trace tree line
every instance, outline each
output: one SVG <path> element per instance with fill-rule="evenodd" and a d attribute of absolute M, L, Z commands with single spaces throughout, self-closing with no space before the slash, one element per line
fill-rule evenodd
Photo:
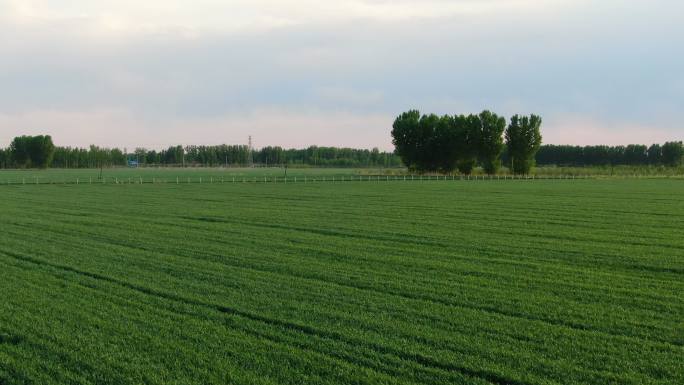
<path fill-rule="evenodd" d="M 396 148 L 394 153 L 363 149 L 311 146 L 304 149 L 284 149 L 273 145 L 250 151 L 247 145 L 189 146 L 172 146 L 162 150 L 138 148 L 131 152 L 123 149 L 92 146 L 84 148 L 54 146 L 51 136 L 21 136 L 14 139 L 8 148 L 0 148 L 0 168 L 90 168 L 124 166 L 130 161 L 149 166 L 244 166 L 252 164 L 263 165 L 302 165 L 326 167 L 399 167 L 406 165 L 418 171 L 431 171 L 450 172 L 455 169 L 468 174 L 479 163 L 487 173 L 494 174 L 501 165 L 513 167 L 516 173 L 526 173 L 533 164 L 579 167 L 592 166 L 625 165 L 678 166 L 682 164 L 684 149 L 681 141 L 673 141 L 662 144 L 615 146 L 536 145 L 542 140 L 538 130 L 542 120 L 536 116 L 524 117 L 514 116 L 508 126 L 505 119 L 487 111 L 478 115 L 442 117 L 432 115 L 422 116 L 416 111 L 410 111 L 399 116 L 394 123 L 392 133 Z"/>
<path fill-rule="evenodd" d="M 287 149 L 277 146 L 269 146 L 250 151 L 249 147 L 245 145 L 222 145 L 218 146 L 173 146 L 161 151 L 149 150 L 139 148 L 134 151 L 135 158 L 140 164 L 159 165 L 187 165 L 218 166 L 245 165 L 254 164 L 267 166 L 272 165 L 302 165 L 326 167 L 398 167 L 402 165 L 401 160 L 398 156 L 390 152 L 382 152 L 375 148 L 371 150 L 363 149 L 312 146 L 304 149 Z"/>
<path fill-rule="evenodd" d="M 638 144 L 632 144 L 625 146 L 607 146 L 603 145 L 593 146 L 549 145 L 542 145 L 536 156 L 536 162 L 541 165 L 576 166 L 576 167 L 589 166 L 628 165 L 650 165 L 655 166 L 662 165 L 672 167 L 681 166 L 684 153 L 682 141 L 670 141 L 663 144 L 653 144 L 649 146 Z"/>
<path fill-rule="evenodd" d="M 0 168 L 91 168 L 125 166 L 132 162 L 145 166 L 205 166 L 209 167 L 226 166 L 269 165 L 298 165 L 328 167 L 398 167 L 403 165 L 399 156 L 391 152 L 382 152 L 375 148 L 371 150 L 362 149 L 311 146 L 304 149 L 285 149 L 281 147 L 270 146 L 250 151 L 248 145 L 184 146 L 171 146 L 162 150 L 138 148 L 131 152 L 115 148 L 105 148 L 92 145 L 88 148 L 66 147 L 53 146 L 51 136 L 39 136 L 33 137 L 23 136 L 14 139 L 10 147 L 4 149 L 0 148 Z"/>
<path fill-rule="evenodd" d="M 501 156 L 506 147 L 510 162 L 510 166 L 515 173 L 527 174 L 535 163 L 535 154 L 540 147 L 542 138 L 540 131 L 542 120 L 538 115 L 522 116 L 514 115 L 507 126 L 506 119 L 486 110 L 477 115 L 421 115 L 417 109 L 400 114 L 395 120 L 391 132 L 396 151 L 406 166 L 421 172 L 432 171 L 450 173 L 456 170 L 469 175 L 477 164 L 481 165 L 487 174 L 495 174 L 502 164 Z"/>
<path fill-rule="evenodd" d="M 0 167 L 6 168 L 15 164 L 19 164 L 25 167 L 42 168 L 46 168 L 52 164 L 55 147 L 49 135 L 40 135 L 38 136 L 22 136 L 14 138 L 10 145 L 7 149 L 0 148 Z"/>

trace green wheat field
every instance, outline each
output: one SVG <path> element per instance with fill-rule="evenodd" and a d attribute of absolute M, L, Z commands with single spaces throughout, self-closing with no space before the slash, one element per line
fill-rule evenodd
<path fill-rule="evenodd" d="M 684 179 L 557 180 L 304 183 L 126 184 L 0 185 L 0 384 L 680 384 L 684 383 Z"/>

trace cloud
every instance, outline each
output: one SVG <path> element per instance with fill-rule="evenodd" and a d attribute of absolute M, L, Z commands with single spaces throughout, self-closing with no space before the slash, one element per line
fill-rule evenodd
<path fill-rule="evenodd" d="M 668 0 L 604 1 L 478 0 L 452 1 L 366 0 L 336 1 L 214 0 L 94 1 L 0 0 L 0 108 L 2 141 L 31 129 L 54 130 L 59 142 L 122 145 L 117 133 L 124 132 L 128 141 L 154 146 L 183 142 L 241 141 L 251 133 L 274 145 L 350 143 L 388 148 L 392 117 L 409 108 L 438 113 L 471 113 L 487 108 L 509 116 L 515 113 L 540 113 L 545 119 L 545 137 L 573 142 L 566 120 L 604 134 L 593 139 L 621 141 L 617 133 L 645 142 L 683 135 L 677 118 L 684 105 L 684 55 L 674 48 L 684 45 L 684 29 L 677 17 L 684 11 L 684 3 Z"/>
<path fill-rule="evenodd" d="M 301 148 L 312 144 L 332 146 L 364 148 L 380 147 L 385 150 L 392 150 L 387 130 L 393 119 L 390 115 L 307 110 L 295 111 L 276 108 L 263 108 L 232 115 L 187 119 L 142 119 L 124 110 L 110 109 L 94 110 L 86 112 L 46 110 L 12 115 L 0 114 L 0 143 L 10 143 L 18 126 L 20 133 L 30 135 L 47 134 L 53 136 L 57 145 L 86 147 L 91 144 L 132 149 L 139 146 L 159 149 L 178 144 L 193 144 L 246 143 L 248 136 L 252 136 L 257 147 L 271 145 Z"/>
<path fill-rule="evenodd" d="M 30 26 L 34 25 L 77 23 L 93 27 L 87 31 L 108 34 L 134 34 L 184 31 L 190 33 L 233 33 L 262 31 L 285 26 L 337 24 L 355 20 L 363 20 L 373 22 L 400 22 L 409 20 L 445 18 L 460 16 L 503 14 L 535 11 L 571 4 L 568 0 L 551 2 L 538 0 L 427 0 L 421 1 L 399 0 L 394 1 L 378 0 L 349 0 L 329 1 L 307 0 L 197 0 L 190 2 L 179 0 L 151 0 L 143 2 L 130 0 L 68 1 L 34 0 L 4 0 L 4 17 L 19 25 Z"/>
<path fill-rule="evenodd" d="M 581 145 L 608 144 L 617 145 L 662 143 L 676 139 L 682 139 L 681 135 L 677 138 L 676 131 L 670 127 L 650 126 L 632 122 L 608 123 L 583 117 L 567 117 L 545 124 L 553 126 L 553 130 L 544 130 L 543 135 L 543 143 L 558 144 Z"/>

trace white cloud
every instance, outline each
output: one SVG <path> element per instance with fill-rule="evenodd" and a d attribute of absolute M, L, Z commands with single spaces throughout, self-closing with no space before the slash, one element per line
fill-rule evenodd
<path fill-rule="evenodd" d="M 105 109 L 86 111 L 37 110 L 19 114 L 0 114 L 0 146 L 8 145 L 18 132 L 29 135 L 51 134 L 57 145 L 86 147 L 91 144 L 132 149 L 139 146 L 159 149 L 178 144 L 193 144 L 246 143 L 248 136 L 253 136 L 255 146 L 279 145 L 285 147 L 302 148 L 313 144 L 362 148 L 379 147 L 386 150 L 392 149 L 387 127 L 391 126 L 392 116 L 374 113 L 362 114 L 340 111 L 300 110 L 296 111 L 265 107 L 237 114 L 204 118 L 182 119 L 143 119 L 129 111 L 118 109 Z"/>
<path fill-rule="evenodd" d="M 282 145 L 334 144 L 389 147 L 390 118 L 409 107 L 437 113 L 459 113 L 490 109 L 506 115 L 535 112 L 544 116 L 546 139 L 555 141 L 622 140 L 613 133 L 644 142 L 682 136 L 675 125 L 684 106 L 684 55 L 673 48 L 684 45 L 684 30 L 679 19 L 684 3 L 671 0 L 636 1 L 548 0 L 351 0 L 347 1 L 281 0 L 222 1 L 138 0 L 0 0 L 0 147 L 9 137 L 38 130 L 54 130 L 57 142 L 64 143 L 156 146 L 178 143 L 241 141 L 249 134 L 272 138 L 267 142 Z M 562 120 L 570 115 L 573 129 Z"/>
<path fill-rule="evenodd" d="M 650 126 L 634 122 L 623 121 L 618 123 L 608 122 L 580 117 L 567 117 L 563 119 L 557 118 L 550 122 L 545 123 L 543 129 L 543 142 L 553 144 L 585 145 L 602 144 L 608 144 L 617 145 L 662 143 L 676 139 L 680 140 L 682 136 L 677 137 L 673 129 L 656 125 Z"/>
<path fill-rule="evenodd" d="M 333 86 L 325 87 L 316 88 L 314 92 L 315 96 L 328 102 L 345 105 L 368 106 L 377 105 L 384 100 L 384 95 L 382 91 L 378 90 L 359 90 L 347 87 L 339 86 Z"/>
<path fill-rule="evenodd" d="M 382 22 L 497 14 L 503 15 L 544 12 L 574 3 L 568 0 L 545 1 L 539 0 L 433 0 L 418 1 L 346 0 L 331 1 L 309 0 L 196 0 L 192 1 L 174 0 L 102 0 L 98 1 L 86 0 L 56 1 L 50 0 L 4 0 L 4 18 L 22 26 L 43 26 L 51 24 L 78 24 L 88 26 L 88 30 L 82 32 L 111 34 L 178 33 L 190 36 L 207 32 L 236 33 L 248 31 L 262 31 L 285 26 L 310 25 L 327 25 L 358 20 Z"/>

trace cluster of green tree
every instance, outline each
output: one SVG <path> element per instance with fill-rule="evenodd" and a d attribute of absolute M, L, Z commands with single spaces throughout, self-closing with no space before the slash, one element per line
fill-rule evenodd
<path fill-rule="evenodd" d="M 395 154 L 390 152 L 382 152 L 375 148 L 371 150 L 362 149 L 311 146 L 305 149 L 284 149 L 280 147 L 265 147 L 254 153 L 254 161 L 263 164 L 296 164 L 318 166 L 351 167 L 395 167 L 402 166 L 401 158 Z"/>
<path fill-rule="evenodd" d="M 55 147 L 50 136 L 22 136 L 14 139 L 9 148 L 0 149 L 0 168 L 88 168 L 126 166 L 130 160 L 143 165 L 169 165 L 210 166 L 259 164 L 264 165 L 300 165 L 346 167 L 398 167 L 404 164 L 418 171 L 433 171 L 450 172 L 456 169 L 465 174 L 470 173 L 475 165 L 480 164 L 487 173 L 494 174 L 501 164 L 509 165 L 515 173 L 528 173 L 533 164 L 567 166 L 643 165 L 677 166 L 683 164 L 684 148 L 681 141 L 650 145 L 604 146 L 541 145 L 540 125 L 542 120 L 537 116 L 514 116 L 507 126 L 505 119 L 487 111 L 477 115 L 438 116 L 434 115 L 420 115 L 418 111 L 409 111 L 396 118 L 392 132 L 396 153 L 381 152 L 376 148 L 372 150 L 345 148 L 311 146 L 305 149 L 287 149 L 269 146 L 250 152 L 247 145 L 191 146 L 173 146 L 161 151 L 138 148 L 132 153 L 120 149 L 91 146 L 87 148 Z"/>
<path fill-rule="evenodd" d="M 197 165 L 206 166 L 237 165 L 246 165 L 250 163 L 249 158 L 249 147 L 245 145 L 189 146 L 184 147 L 179 145 L 170 147 L 160 151 L 138 148 L 128 157 L 142 165 Z"/>
<path fill-rule="evenodd" d="M 279 165 L 290 164 L 320 166 L 353 167 L 397 167 L 402 165 L 400 157 L 393 153 L 381 152 L 376 148 L 372 150 L 360 149 L 311 146 L 305 149 L 286 149 L 271 146 L 251 151 L 247 145 L 193 146 L 173 146 L 160 151 L 137 148 L 131 154 L 125 150 L 105 148 L 94 146 L 87 148 L 59 147 L 49 146 L 51 152 L 49 157 L 35 155 L 25 156 L 25 144 L 34 140 L 33 138 L 48 138 L 51 145 L 50 137 L 18 137 L 9 149 L 0 149 L 0 168 L 54 167 L 59 168 L 91 168 L 121 166 L 126 166 L 130 160 L 142 165 L 189 166 L 241 166 L 253 164 L 262 165 Z M 30 148 L 35 154 L 49 148 L 36 146 Z"/>
<path fill-rule="evenodd" d="M 24 168 L 45 168 L 51 165 L 55 151 L 55 147 L 50 136 L 43 135 L 37 136 L 22 136 L 14 138 L 9 148 L 0 152 L 0 163 L 4 167 L 11 165 Z"/>
<path fill-rule="evenodd" d="M 501 156 L 504 150 L 504 135 L 512 169 L 515 173 L 524 174 L 529 172 L 535 161 L 535 154 L 541 144 L 541 136 L 540 132 L 541 118 L 535 115 L 527 116 L 513 116 L 507 127 L 505 118 L 485 110 L 478 115 L 422 115 L 416 110 L 411 110 L 398 116 L 393 124 L 392 137 L 397 153 L 408 167 L 420 171 L 430 171 L 451 172 L 456 169 L 465 174 L 470 174 L 478 162 L 488 174 L 495 174 L 501 165 Z"/>
<path fill-rule="evenodd" d="M 536 163 L 542 165 L 574 166 L 617 165 L 654 165 L 677 166 L 681 165 L 684 149 L 681 141 L 661 144 L 654 144 L 650 146 L 635 144 L 624 146 L 582 146 L 560 145 L 545 145 L 540 148 L 536 156 Z"/>
<path fill-rule="evenodd" d="M 127 164 L 127 156 L 124 151 L 116 148 L 110 149 L 91 145 L 88 149 L 69 147 L 56 147 L 51 167 L 56 168 L 93 168 L 119 166 L 123 166 Z"/>
<path fill-rule="evenodd" d="M 10 168 L 12 166 L 13 162 L 11 158 L 11 154 L 8 149 L 0 148 L 0 169 L 6 168 Z"/>
<path fill-rule="evenodd" d="M 277 165 L 292 164 L 318 166 L 356 167 L 369 167 L 374 166 L 397 167 L 402 165 L 400 157 L 392 153 L 381 152 L 376 148 L 372 150 L 345 148 L 311 146 L 305 149 L 284 149 L 280 147 L 269 146 L 250 152 L 249 147 L 244 145 L 221 145 L 219 146 L 174 146 L 162 151 L 148 150 L 140 148 L 135 150 L 134 158 L 139 164 L 158 165 L 196 165 L 209 166 L 257 164 L 262 165 Z"/>

